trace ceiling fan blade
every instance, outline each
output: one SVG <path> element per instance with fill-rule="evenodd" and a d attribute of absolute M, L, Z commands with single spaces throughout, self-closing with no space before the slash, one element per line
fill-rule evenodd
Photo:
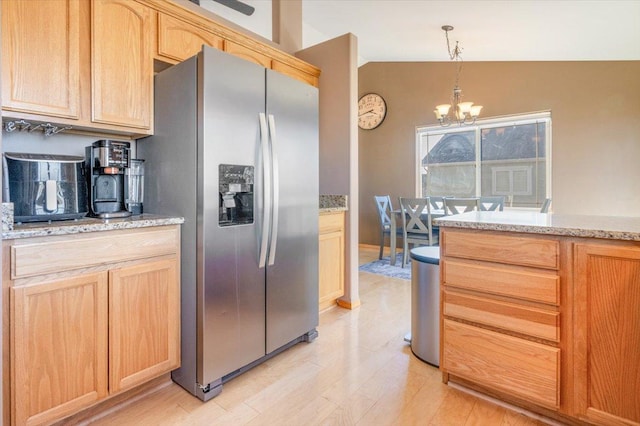
<path fill-rule="evenodd" d="M 254 12 L 255 8 L 249 5 L 238 0 L 212 0 L 214 1 L 228 7 L 233 9 L 250 17 Z"/>

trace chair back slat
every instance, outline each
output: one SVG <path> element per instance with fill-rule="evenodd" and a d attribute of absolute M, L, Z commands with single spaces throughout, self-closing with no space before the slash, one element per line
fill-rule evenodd
<path fill-rule="evenodd" d="M 479 211 L 504 211 L 505 198 L 504 196 L 482 196 L 479 200 Z"/>
<path fill-rule="evenodd" d="M 431 210 L 445 210 L 444 203 L 444 198 L 446 197 L 438 196 L 428 196 L 431 208 Z"/>
<path fill-rule="evenodd" d="M 409 244 L 429 245 L 433 245 L 437 238 L 433 233 L 431 207 L 430 198 L 403 198 L 399 198 L 401 208 L 401 212 L 403 227 L 403 237 L 404 241 L 403 248 L 403 257 L 402 268 L 408 261 L 408 257 Z"/>
<path fill-rule="evenodd" d="M 479 208 L 479 198 L 468 198 L 446 197 L 444 201 L 445 207 L 445 215 L 453 215 L 478 210 Z"/>
<path fill-rule="evenodd" d="M 543 203 L 540 210 L 540 213 L 548 213 L 551 203 L 551 198 L 546 198 Z"/>
<path fill-rule="evenodd" d="M 411 199 L 405 198 L 401 198 L 401 208 L 404 213 L 403 218 L 403 225 L 407 233 L 420 233 L 427 234 L 430 232 L 429 227 L 423 218 L 425 214 L 430 217 L 430 206 L 428 198 L 417 198 Z"/>
<path fill-rule="evenodd" d="M 377 207 L 379 217 L 380 225 L 383 229 L 390 228 L 391 222 L 390 214 L 393 209 L 391 202 L 391 199 L 389 195 L 385 195 L 383 196 L 374 196 Z"/>

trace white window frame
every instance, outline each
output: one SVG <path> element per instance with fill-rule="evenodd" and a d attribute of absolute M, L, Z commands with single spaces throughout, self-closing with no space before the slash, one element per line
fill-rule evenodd
<path fill-rule="evenodd" d="M 415 153 L 415 161 L 414 165 L 415 175 L 415 196 L 420 198 L 421 194 L 423 169 L 420 149 L 420 145 L 423 138 L 434 135 L 439 135 L 475 131 L 476 167 L 476 196 L 481 196 L 481 130 L 490 128 L 503 127 L 510 125 L 519 125 L 532 124 L 541 122 L 545 122 L 545 159 L 546 163 L 545 172 L 545 186 L 546 198 L 552 198 L 551 172 L 552 170 L 552 124 L 550 111 L 539 112 L 517 115 L 512 115 L 478 120 L 473 125 L 469 125 L 454 127 L 455 123 L 448 127 L 443 127 L 439 125 L 421 126 L 416 126 Z"/>

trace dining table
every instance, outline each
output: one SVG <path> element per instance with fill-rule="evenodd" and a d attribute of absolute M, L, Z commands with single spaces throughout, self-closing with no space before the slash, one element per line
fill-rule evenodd
<path fill-rule="evenodd" d="M 390 230 L 391 228 L 390 237 L 390 265 L 395 265 L 396 261 L 397 235 L 395 231 L 398 226 L 398 219 L 401 223 L 402 219 L 401 212 L 400 208 L 392 211 L 390 217 L 391 223 Z M 432 209 L 430 212 L 432 220 L 445 216 L 446 214 L 444 209 Z M 429 214 L 426 210 L 422 212 L 425 217 L 428 213 Z"/>

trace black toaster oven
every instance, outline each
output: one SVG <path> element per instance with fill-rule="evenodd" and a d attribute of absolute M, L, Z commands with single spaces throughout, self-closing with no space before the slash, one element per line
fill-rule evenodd
<path fill-rule="evenodd" d="M 4 156 L 4 199 L 14 203 L 14 222 L 29 222 L 76 219 L 84 217 L 88 211 L 88 201 L 87 182 L 84 166 L 84 157 L 65 155 L 58 155 L 23 153 L 12 153 L 6 152 Z"/>

